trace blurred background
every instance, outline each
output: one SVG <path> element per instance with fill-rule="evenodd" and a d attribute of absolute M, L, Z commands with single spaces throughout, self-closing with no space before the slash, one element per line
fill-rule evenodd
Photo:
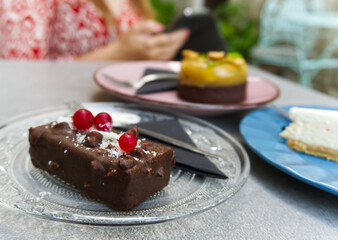
<path fill-rule="evenodd" d="M 228 51 L 233 51 L 241 53 L 249 63 L 284 77 L 290 80 L 338 98 L 338 51 L 338 0 L 204 0 L 150 0 L 155 10 L 157 20 L 168 25 L 188 7 L 197 12 L 208 9 L 217 23 L 220 33 L 226 38 Z"/>

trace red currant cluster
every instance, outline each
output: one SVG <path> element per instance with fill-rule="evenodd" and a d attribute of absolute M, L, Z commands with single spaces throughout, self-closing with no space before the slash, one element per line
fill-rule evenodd
<path fill-rule="evenodd" d="M 74 114 L 72 118 L 73 119 L 73 123 L 76 128 L 81 131 L 84 131 L 89 129 L 92 127 L 93 123 L 97 130 L 102 131 L 110 131 L 112 127 L 112 123 L 113 123 L 111 116 L 107 113 L 106 112 L 102 112 L 98 114 L 94 117 L 92 113 L 89 110 L 85 109 L 78 109 Z M 133 134 L 129 133 L 125 133 L 118 139 L 119 145 L 121 150 L 125 152 L 129 152 L 133 150 L 136 146 L 137 144 L 137 140 L 135 136 Z"/>
<path fill-rule="evenodd" d="M 111 129 L 112 125 L 112 119 L 110 115 L 108 113 L 102 112 L 98 114 L 94 117 L 92 113 L 88 110 L 84 109 L 79 109 L 74 113 L 73 118 L 72 116 L 74 126 L 79 130 L 84 131 L 90 129 L 94 123 L 97 130 L 102 131 L 108 131 Z"/>

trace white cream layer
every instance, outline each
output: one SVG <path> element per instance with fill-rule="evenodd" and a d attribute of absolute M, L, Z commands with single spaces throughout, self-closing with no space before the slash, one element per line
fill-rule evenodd
<path fill-rule="evenodd" d="M 287 127 L 285 129 L 280 135 L 285 138 L 289 139 L 298 140 L 303 142 L 309 145 L 313 145 L 326 147 L 338 150 L 338 111 L 324 110 L 294 107 L 290 109 L 289 114 L 290 117 L 293 122 Z"/>

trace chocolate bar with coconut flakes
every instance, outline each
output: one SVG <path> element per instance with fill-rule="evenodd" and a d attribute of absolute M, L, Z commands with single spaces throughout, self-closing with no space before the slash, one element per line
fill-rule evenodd
<path fill-rule="evenodd" d="M 170 147 L 138 138 L 136 148 L 129 153 L 119 150 L 118 139 L 123 133 L 117 130 L 113 129 L 109 132 L 103 132 L 92 129 L 84 132 L 76 129 L 68 122 L 52 122 L 52 123 L 29 129 L 29 140 L 30 146 L 29 151 L 33 165 L 51 174 L 56 176 L 75 187 L 83 190 L 85 194 L 92 198 L 103 201 L 111 206 L 114 210 L 128 211 L 134 208 L 154 194 L 164 188 L 169 182 L 171 168 L 175 165 L 176 159 L 175 153 Z M 126 132 L 134 134 L 137 138 L 138 132 L 137 127 L 133 127 Z"/>

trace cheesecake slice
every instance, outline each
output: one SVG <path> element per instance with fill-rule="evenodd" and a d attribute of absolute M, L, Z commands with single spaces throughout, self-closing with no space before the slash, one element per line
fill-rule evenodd
<path fill-rule="evenodd" d="M 290 109 L 289 113 L 292 123 L 281 132 L 280 136 L 281 136 L 287 139 L 287 145 L 294 150 L 331 160 L 338 162 L 338 111 L 294 107 Z"/>

